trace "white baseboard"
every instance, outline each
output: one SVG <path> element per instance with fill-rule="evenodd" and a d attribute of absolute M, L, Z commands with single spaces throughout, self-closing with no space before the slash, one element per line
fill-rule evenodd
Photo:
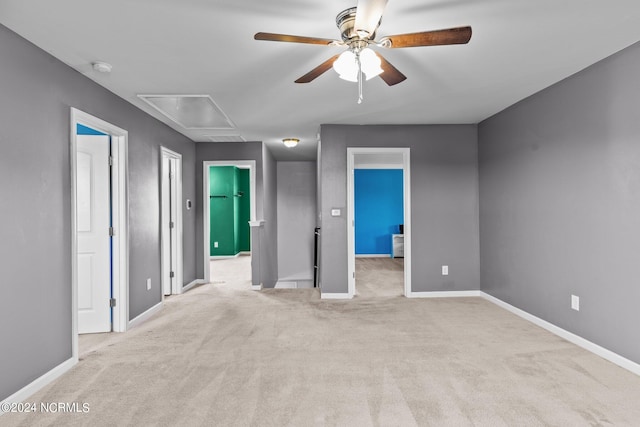
<path fill-rule="evenodd" d="M 343 299 L 341 300 L 348 299 L 352 299 L 353 297 L 354 296 L 348 293 L 325 293 L 321 292 L 321 299 L 332 299 L 336 300 Z"/>
<path fill-rule="evenodd" d="M 263 289 L 263 287 L 262 283 L 261 283 L 257 285 L 253 285 L 252 283 L 252 290 L 257 291 L 259 291 Z"/>
<path fill-rule="evenodd" d="M 390 254 L 356 254 L 355 257 L 358 258 L 389 258 L 391 257 Z"/>
<path fill-rule="evenodd" d="M 481 291 L 477 290 L 471 290 L 469 291 L 428 291 L 410 292 L 406 297 L 413 298 L 439 298 L 462 297 L 477 297 L 481 296 Z"/>
<path fill-rule="evenodd" d="M 501 307 L 534 324 L 541 327 L 566 340 L 595 354 L 613 363 L 640 376 L 640 364 L 634 362 L 609 350 L 570 332 L 507 303 L 485 292 L 481 292 L 481 297 Z"/>
<path fill-rule="evenodd" d="M 241 256 L 246 256 L 251 255 L 251 251 L 241 251 L 234 255 L 226 255 L 210 256 L 209 259 L 210 261 L 228 259 L 233 259 L 237 258 Z"/>
<path fill-rule="evenodd" d="M 163 305 L 162 301 L 139 315 L 133 319 L 129 321 L 128 325 L 128 329 L 134 328 L 134 327 L 138 326 L 146 321 L 151 317 L 163 309 Z"/>
<path fill-rule="evenodd" d="M 6 403 L 17 403 L 22 402 L 70 370 L 75 365 L 78 363 L 77 358 L 70 358 L 33 381 L 18 391 L 8 397 L 1 402 L 0 408 Z M 0 409 L 0 416 L 5 413 L 5 412 Z"/>
<path fill-rule="evenodd" d="M 186 292 L 192 288 L 198 285 L 204 284 L 207 282 L 203 279 L 197 279 L 182 287 L 182 293 Z"/>
<path fill-rule="evenodd" d="M 297 281 L 277 281 L 274 287 L 274 288 L 279 289 L 292 289 L 297 288 Z"/>

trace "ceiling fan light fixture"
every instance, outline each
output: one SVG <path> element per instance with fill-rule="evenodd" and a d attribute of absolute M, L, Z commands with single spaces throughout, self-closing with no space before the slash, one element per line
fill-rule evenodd
<path fill-rule="evenodd" d="M 297 138 L 286 138 L 282 140 L 284 145 L 289 148 L 293 148 L 293 147 L 297 146 L 300 140 Z"/>
<path fill-rule="evenodd" d="M 357 76 L 358 70 L 356 56 L 351 50 L 346 50 L 348 51 L 343 52 L 333 64 L 334 70 L 338 73 L 339 77 L 345 80 L 353 82 L 357 82 Z"/>
<path fill-rule="evenodd" d="M 383 70 L 381 67 L 381 60 L 372 49 L 368 48 L 364 48 L 360 53 L 360 61 L 362 69 L 366 76 L 367 80 L 377 76 L 383 72 Z"/>
<path fill-rule="evenodd" d="M 368 48 L 363 48 L 357 56 L 351 49 L 343 52 L 333 64 L 334 69 L 342 79 L 352 82 L 357 82 L 359 69 L 358 66 L 358 58 L 359 56 L 360 66 L 367 80 L 377 76 L 383 72 L 380 59 L 372 49 Z"/>

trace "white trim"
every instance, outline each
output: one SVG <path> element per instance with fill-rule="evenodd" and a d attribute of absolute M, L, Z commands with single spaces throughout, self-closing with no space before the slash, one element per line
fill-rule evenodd
<path fill-rule="evenodd" d="M 188 284 L 182 287 L 182 293 L 184 293 L 188 291 L 194 287 L 198 285 L 206 284 L 207 282 L 203 279 L 198 279 L 194 280 Z"/>
<path fill-rule="evenodd" d="M 203 161 L 203 191 L 202 198 L 203 220 L 203 230 L 204 234 L 203 243 L 203 260 L 204 279 L 206 283 L 211 282 L 210 271 L 208 264 L 210 260 L 210 227 L 209 220 L 210 216 L 209 212 L 210 208 L 209 197 L 210 193 L 209 170 L 210 166 L 233 166 L 250 170 L 250 226 L 257 221 L 256 194 L 256 160 L 232 160 L 228 161 Z M 253 250 L 253 244 L 251 241 L 251 246 Z"/>
<path fill-rule="evenodd" d="M 358 164 L 354 165 L 356 170 L 357 169 L 403 169 L 403 165 L 401 164 L 393 163 L 385 164 L 379 163 L 381 164 Z"/>
<path fill-rule="evenodd" d="M 390 254 L 355 254 L 355 257 L 358 258 L 390 258 Z"/>
<path fill-rule="evenodd" d="M 1 408 L 5 403 L 18 403 L 24 401 L 46 386 L 54 381 L 73 368 L 78 362 L 78 357 L 73 357 L 68 359 L 36 379 L 24 387 L 3 400 L 0 405 Z M 0 414 L 2 416 L 5 412 L 0 409 Z"/>
<path fill-rule="evenodd" d="M 183 258 L 183 196 L 182 155 L 163 146 L 160 146 L 161 160 L 160 166 L 161 170 L 161 176 L 165 176 L 162 173 L 164 166 L 164 158 L 176 159 L 176 202 L 177 206 L 176 211 L 176 232 L 177 236 L 176 255 L 177 267 L 175 273 L 175 277 L 171 289 L 171 294 L 180 294 L 184 292 L 183 281 L 183 267 L 184 263 Z M 165 270 L 163 264 L 161 268 L 162 273 L 161 278 L 162 295 L 164 299 L 164 281 L 166 278 L 164 274 Z M 161 242 L 162 248 L 167 243 L 164 229 L 161 225 Z M 161 205 L 161 220 L 164 211 Z M 161 177 L 161 187 L 165 184 Z M 164 261 L 163 257 L 161 257 L 161 265 Z M 161 189 L 161 195 L 163 194 L 162 187 Z"/>
<path fill-rule="evenodd" d="M 221 255 L 211 256 L 209 257 L 209 261 L 219 260 L 226 259 L 232 259 L 237 258 L 246 254 L 250 254 L 250 252 L 240 252 L 234 255 Z"/>
<path fill-rule="evenodd" d="M 249 221 L 249 226 L 252 227 L 260 227 L 264 225 L 265 224 L 265 220 L 257 220 L 253 221 Z"/>
<path fill-rule="evenodd" d="M 278 289 L 296 289 L 297 287 L 297 281 L 295 280 L 278 280 L 273 288 Z"/>
<path fill-rule="evenodd" d="M 481 297 L 481 291 L 477 290 L 470 290 L 468 291 L 425 291 L 411 292 L 407 297 L 414 298 L 441 298 L 464 297 Z"/>
<path fill-rule="evenodd" d="M 353 297 L 354 296 L 348 293 L 322 293 L 321 291 L 321 296 L 320 294 L 321 299 L 334 300 L 343 300 L 352 299 Z"/>
<path fill-rule="evenodd" d="M 262 283 L 258 285 L 253 285 L 252 283 L 251 287 L 252 285 L 252 290 L 256 291 L 260 291 L 264 288 L 263 287 Z"/>
<path fill-rule="evenodd" d="M 518 316 L 570 342 L 607 360 L 637 375 L 640 375 L 640 364 L 632 361 L 612 351 L 598 345 L 579 336 L 542 319 L 507 303 L 485 292 L 481 292 L 481 297 Z"/>
<path fill-rule="evenodd" d="M 355 281 L 355 250 L 354 203 L 354 180 L 355 154 L 390 153 L 400 153 L 403 157 L 402 167 L 403 171 L 404 211 L 404 295 L 408 297 L 411 293 L 411 190 L 410 167 L 410 148 L 396 147 L 347 147 L 347 266 L 348 294 L 352 297 L 356 294 Z"/>
<path fill-rule="evenodd" d="M 130 330 L 131 329 L 140 325 L 148 320 L 153 316 L 158 313 L 163 309 L 163 302 L 158 303 L 139 315 L 130 321 L 128 326 Z"/>
<path fill-rule="evenodd" d="M 71 233 L 72 295 L 72 357 L 78 358 L 78 330 L 77 233 L 76 226 L 77 222 L 76 203 L 77 194 L 76 183 L 77 153 L 77 124 L 82 124 L 112 136 L 112 155 L 114 162 L 112 172 L 112 200 L 113 224 L 115 232 L 113 239 L 113 296 L 117 302 L 116 307 L 113 311 L 113 318 L 112 329 L 116 332 L 126 332 L 129 313 L 128 294 L 128 279 L 129 275 L 128 256 L 129 251 L 128 234 L 128 168 L 127 164 L 128 136 L 127 131 L 98 118 L 72 107 L 70 111 L 70 147 L 71 199 Z"/>

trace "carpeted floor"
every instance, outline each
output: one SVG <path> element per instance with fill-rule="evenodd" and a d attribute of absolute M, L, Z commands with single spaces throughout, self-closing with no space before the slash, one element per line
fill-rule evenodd
<path fill-rule="evenodd" d="M 85 354 L 78 366 L 31 398 L 31 402 L 74 402 L 90 404 L 88 413 L 28 414 L 6 414 L 0 417 L 1 426 L 77 425 L 96 426 L 108 425 L 294 426 L 638 426 L 640 421 L 640 378 L 517 317 L 481 298 L 408 299 L 401 296 L 401 285 L 384 280 L 358 278 L 358 296 L 351 301 L 323 301 L 314 289 L 294 289 L 251 291 L 247 277 L 235 282 L 233 274 L 218 274 L 212 284 L 200 286 L 185 294 L 167 299 L 163 312 L 148 322 Z M 387 296 L 384 286 L 397 286 L 396 295 Z M 367 289 L 377 290 L 382 296 L 372 295 Z"/>

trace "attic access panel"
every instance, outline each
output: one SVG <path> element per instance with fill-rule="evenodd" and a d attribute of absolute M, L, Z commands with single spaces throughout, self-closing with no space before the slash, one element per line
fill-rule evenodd
<path fill-rule="evenodd" d="M 185 129 L 235 129 L 235 126 L 228 117 L 217 105 L 209 95 L 138 95 L 139 98 L 146 102 L 155 109 L 174 122 Z"/>

